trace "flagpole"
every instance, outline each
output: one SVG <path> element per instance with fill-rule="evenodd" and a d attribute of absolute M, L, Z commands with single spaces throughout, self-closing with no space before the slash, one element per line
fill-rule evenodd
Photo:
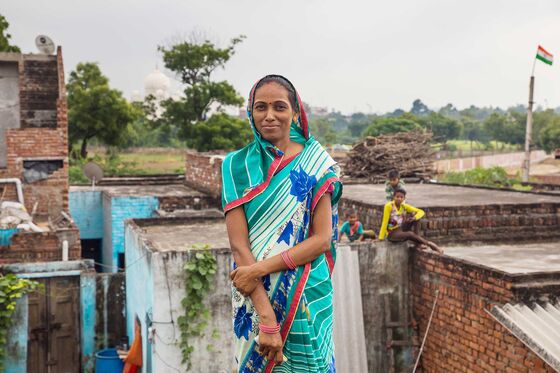
<path fill-rule="evenodd" d="M 523 169 L 522 182 L 529 182 L 530 165 L 531 153 L 531 145 L 533 114 L 532 116 L 533 104 L 534 80 L 534 73 L 536 61 L 535 57 L 530 79 L 529 92 L 529 100 L 528 105 L 526 127 L 525 150 L 525 156 L 523 165 Z"/>

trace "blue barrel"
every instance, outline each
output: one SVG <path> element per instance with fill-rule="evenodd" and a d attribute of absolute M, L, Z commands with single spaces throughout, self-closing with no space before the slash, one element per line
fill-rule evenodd
<path fill-rule="evenodd" d="M 11 239 L 13 235 L 19 231 L 19 229 L 15 228 L 11 229 L 0 229 L 0 246 L 6 246 L 11 244 Z"/>
<path fill-rule="evenodd" d="M 118 356 L 117 352 L 115 348 L 107 348 L 109 349 L 104 349 L 96 353 L 96 360 L 95 373 L 122 373 L 124 367 L 124 363 Z"/>

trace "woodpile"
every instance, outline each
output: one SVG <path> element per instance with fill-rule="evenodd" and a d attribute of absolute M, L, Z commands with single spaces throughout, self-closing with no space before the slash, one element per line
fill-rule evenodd
<path fill-rule="evenodd" d="M 369 136 L 354 145 L 352 149 L 348 154 L 343 169 L 343 176 L 352 179 L 360 179 L 375 183 L 380 183 L 386 180 L 388 171 L 395 169 L 400 172 L 401 178 L 413 181 L 430 180 L 435 173 L 434 167 L 435 153 L 430 144 L 432 137 L 431 132 L 412 131 L 374 137 Z"/>

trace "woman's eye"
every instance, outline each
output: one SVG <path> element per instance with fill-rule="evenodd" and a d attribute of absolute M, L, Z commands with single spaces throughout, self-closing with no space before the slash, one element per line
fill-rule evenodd
<path fill-rule="evenodd" d="M 261 111 L 259 110 L 264 110 L 265 108 L 265 106 L 263 105 L 258 105 L 254 107 L 256 108 L 254 109 Z"/>
<path fill-rule="evenodd" d="M 287 107 L 284 105 L 276 105 L 276 110 L 281 111 L 286 109 Z"/>

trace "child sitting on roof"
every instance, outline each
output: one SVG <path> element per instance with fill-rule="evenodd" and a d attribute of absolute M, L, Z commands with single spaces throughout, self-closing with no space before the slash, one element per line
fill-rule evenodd
<path fill-rule="evenodd" d="M 343 223 L 342 227 L 340 228 L 340 232 L 338 238 L 339 243 L 343 235 L 346 235 L 351 242 L 358 241 L 362 241 L 366 238 L 371 239 L 375 239 L 375 234 L 373 230 L 364 230 L 362 223 L 358 219 L 357 213 L 354 211 L 349 211 L 347 214 L 347 221 Z"/>
<path fill-rule="evenodd" d="M 386 200 L 391 202 L 393 199 L 395 190 L 398 189 L 406 190 L 404 180 L 403 182 L 400 178 L 399 170 L 394 169 L 388 172 L 388 179 L 385 184 Z"/>
<path fill-rule="evenodd" d="M 405 203 L 406 191 L 399 188 L 395 190 L 393 201 L 389 202 L 385 205 L 381 227 L 378 239 L 383 240 L 387 237 L 389 241 L 395 242 L 412 241 L 418 244 L 420 249 L 424 250 L 430 248 L 440 254 L 444 252 L 434 243 L 427 240 L 418 234 L 418 222 L 425 215 L 424 211 Z"/>

